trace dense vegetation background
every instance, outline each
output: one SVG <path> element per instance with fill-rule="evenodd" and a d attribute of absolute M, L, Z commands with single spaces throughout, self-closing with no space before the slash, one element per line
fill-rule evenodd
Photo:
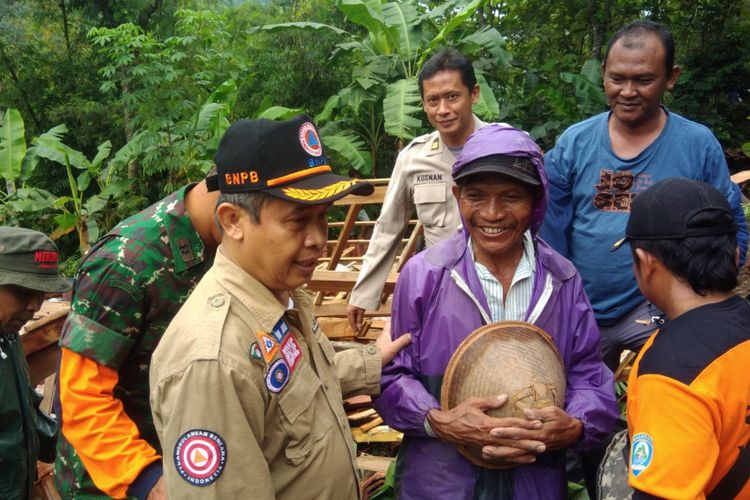
<path fill-rule="evenodd" d="M 283 118 L 303 110 L 316 118 L 336 169 L 369 177 L 388 177 L 399 147 L 430 128 L 421 110 L 415 76 L 421 64 L 441 46 L 454 45 L 472 57 L 481 81 L 482 99 L 475 111 L 486 119 L 504 121 L 528 130 L 547 149 L 566 126 L 605 109 L 599 67 L 607 40 L 622 24 L 643 17 L 666 23 L 677 42 L 677 61 L 684 71 L 673 93 L 666 98 L 669 108 L 711 127 L 737 167 L 748 158 L 750 135 L 750 0 L 532 0 L 427 2 L 411 0 L 387 3 L 374 0 L 229 1 L 189 0 L 6 0 L 0 3 L 0 149 L 0 224 L 25 225 L 54 235 L 72 267 L 82 251 L 119 220 L 191 180 L 199 179 L 209 168 L 218 140 L 230 122 L 243 117 Z"/>

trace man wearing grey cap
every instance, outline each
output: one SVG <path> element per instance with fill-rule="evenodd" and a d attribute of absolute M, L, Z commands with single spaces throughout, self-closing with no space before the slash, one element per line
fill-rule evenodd
<path fill-rule="evenodd" d="M 36 463 L 40 450 L 40 443 L 37 434 L 37 403 L 38 397 L 29 384 L 28 369 L 18 333 L 21 328 L 41 306 L 46 293 L 66 292 L 70 287 L 67 281 L 60 275 L 58 265 L 58 251 L 54 243 L 44 234 L 28 229 L 9 227 L 0 227 L 0 423 L 0 498 L 7 500 L 28 498 L 36 475 Z"/>

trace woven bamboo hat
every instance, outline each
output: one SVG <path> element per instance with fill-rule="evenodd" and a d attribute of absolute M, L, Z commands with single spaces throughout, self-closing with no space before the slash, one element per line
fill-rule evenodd
<path fill-rule="evenodd" d="M 550 406 L 563 407 L 566 385 L 564 366 L 557 348 L 550 336 L 535 325 L 525 322 L 505 321 L 485 325 L 472 332 L 459 346 L 448 364 L 441 391 L 441 404 L 444 410 L 449 410 L 470 397 L 489 397 L 508 394 L 508 401 L 500 408 L 488 410 L 487 414 L 493 417 L 523 417 L 523 409 L 538 409 Z M 474 464 L 487 468 L 498 467 L 483 460 L 479 448 L 459 447 L 459 451 Z"/>

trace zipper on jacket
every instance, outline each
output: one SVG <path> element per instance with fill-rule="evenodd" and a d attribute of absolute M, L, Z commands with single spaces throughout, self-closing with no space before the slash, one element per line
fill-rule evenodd
<path fill-rule="evenodd" d="M 451 269 L 451 277 L 460 289 L 469 296 L 470 299 L 472 300 L 479 310 L 482 317 L 486 324 L 488 324 L 492 322 L 491 318 L 485 310 L 479 301 L 470 289 L 468 285 L 458 273 L 455 269 Z"/>
<path fill-rule="evenodd" d="M 544 288 L 540 297 L 531 313 L 528 317 L 526 321 L 530 323 L 535 324 L 541 314 L 546 306 L 551 296 L 553 289 L 552 279 L 551 274 L 548 273 L 545 278 Z"/>

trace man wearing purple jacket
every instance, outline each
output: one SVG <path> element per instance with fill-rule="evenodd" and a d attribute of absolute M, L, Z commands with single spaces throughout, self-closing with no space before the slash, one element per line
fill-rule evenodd
<path fill-rule="evenodd" d="M 493 123 L 470 136 L 453 168 L 453 192 L 459 204 L 464 230 L 410 259 L 399 277 L 393 301 L 392 328 L 394 335 L 411 333 L 412 345 L 402 351 L 383 370 L 381 395 L 375 407 L 389 425 L 405 433 L 396 464 L 396 492 L 399 499 L 475 499 L 561 499 L 566 497 L 565 448 L 585 449 L 601 442 L 618 416 L 611 371 L 603 365 L 599 350 L 599 332 L 579 275 L 573 265 L 536 236 L 547 206 L 547 186 L 541 150 L 526 132 Z M 565 408 L 550 407 L 525 411 L 525 418 L 492 418 L 483 411 L 504 405 L 508 395 L 471 399 L 446 412 L 440 409 L 439 396 L 445 370 L 455 349 L 475 329 L 487 323 L 506 320 L 528 321 L 550 333 L 563 359 L 567 377 Z M 483 469 L 472 464 L 458 452 L 457 445 L 482 447 L 483 456 L 505 469 Z"/>

